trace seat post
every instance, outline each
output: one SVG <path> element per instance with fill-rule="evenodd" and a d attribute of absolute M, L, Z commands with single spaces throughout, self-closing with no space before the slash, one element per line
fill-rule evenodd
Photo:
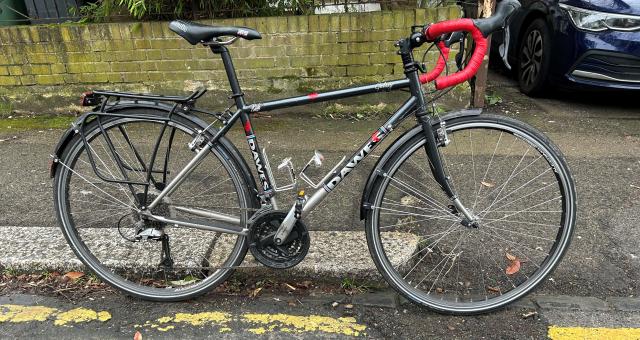
<path fill-rule="evenodd" d="M 232 96 L 236 103 L 237 109 L 242 109 L 245 105 L 244 98 L 244 94 L 241 89 L 239 84 L 233 63 L 230 55 L 228 50 L 226 46 L 212 44 L 210 47 L 214 54 L 220 54 L 222 59 L 225 70 L 232 92 Z"/>

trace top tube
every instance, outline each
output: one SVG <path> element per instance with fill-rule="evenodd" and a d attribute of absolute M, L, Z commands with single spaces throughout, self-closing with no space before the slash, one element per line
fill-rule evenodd
<path fill-rule="evenodd" d="M 257 103 L 248 105 L 242 108 L 243 111 L 248 113 L 253 112 L 263 112 L 283 108 L 304 105 L 311 103 L 342 99 L 367 94 L 382 92 L 387 92 L 404 88 L 408 88 L 410 79 L 403 79 L 342 89 L 319 93 L 315 92 L 305 95 Z"/>

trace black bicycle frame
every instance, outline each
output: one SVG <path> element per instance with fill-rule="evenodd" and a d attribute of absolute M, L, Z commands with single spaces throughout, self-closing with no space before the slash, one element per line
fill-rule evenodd
<path fill-rule="evenodd" d="M 391 117 L 371 135 L 369 139 L 351 156 L 346 164 L 341 169 L 337 170 L 322 183 L 323 193 L 319 189 L 307 202 L 304 208 L 305 212 L 312 209 L 349 174 L 354 170 L 357 165 L 407 117 L 413 112 L 418 121 L 423 127 L 427 140 L 425 148 L 430 160 L 430 166 L 436 179 L 448 196 L 453 199 L 455 195 L 447 180 L 442 167 L 430 118 L 426 111 L 424 95 L 418 76 L 418 66 L 413 60 L 411 43 L 408 38 L 398 42 L 404 67 L 406 78 L 397 80 L 319 93 L 313 92 L 307 95 L 274 100 L 251 104 L 246 103 L 238 81 L 231 57 L 227 48 L 221 45 L 211 45 L 212 52 L 221 56 L 226 73 L 232 92 L 231 98 L 235 100 L 237 110 L 229 119 L 226 124 L 213 138 L 209 143 L 215 143 L 239 119 L 241 120 L 261 184 L 261 188 L 266 199 L 271 198 L 274 193 L 274 187 L 266 173 L 264 156 L 260 148 L 251 123 L 250 114 L 303 105 L 352 97 L 380 92 L 384 92 L 409 88 L 411 95 Z"/>
<path fill-rule="evenodd" d="M 243 125 L 247 140 L 258 175 L 262 191 L 260 195 L 263 202 L 270 202 L 275 205 L 275 188 L 267 172 L 265 158 L 253 130 L 250 115 L 255 113 L 381 92 L 385 92 L 409 88 L 410 96 L 386 122 L 372 133 L 371 137 L 355 152 L 341 168 L 336 167 L 306 202 L 302 209 L 303 215 L 311 210 L 348 175 L 406 118 L 413 113 L 423 129 L 426 140 L 425 148 L 434 177 L 446 194 L 458 205 L 460 205 L 445 175 L 437 148 L 437 142 L 432 126 L 431 117 L 427 114 L 425 100 L 418 74 L 420 67 L 414 62 L 412 52 L 416 45 L 409 38 L 398 41 L 398 45 L 406 77 L 403 79 L 319 93 L 315 92 L 305 95 L 251 104 L 246 103 L 240 87 L 229 51 L 224 45 L 214 44 L 210 46 L 213 53 L 221 56 L 232 93 L 230 97 L 235 101 L 236 111 L 223 121 L 223 125 L 210 140 L 204 140 L 193 159 L 167 184 L 163 178 L 161 191 L 149 205 L 141 209 L 149 211 L 159 204 L 165 196 L 171 194 L 205 157 L 210 149 L 239 119 Z M 198 98 L 207 90 L 200 90 L 187 97 L 171 97 L 98 91 L 93 94 L 108 98 L 102 104 L 99 111 L 86 116 L 81 123 L 80 132 L 87 117 L 96 115 L 99 123 L 101 115 L 113 115 L 104 111 L 109 97 L 138 99 L 156 101 L 173 101 L 174 105 L 163 122 L 162 137 L 172 114 L 184 114 L 190 111 Z M 101 124 L 99 125 L 116 158 L 116 162 L 124 180 L 111 180 L 100 175 L 89 151 L 89 160 L 100 178 L 107 181 L 122 182 L 129 185 L 131 191 L 134 192 L 133 185 L 145 185 L 144 196 L 146 201 L 149 181 L 155 171 L 153 165 L 161 137 L 157 139 L 150 166 L 146 167 L 142 164 L 142 171 L 146 171 L 147 184 L 130 181 L 125 172 L 125 165 L 121 162 Z M 236 219 L 216 214 L 226 221 L 236 222 Z M 165 170 L 163 176 L 166 176 L 166 164 L 169 160 L 165 159 Z"/>

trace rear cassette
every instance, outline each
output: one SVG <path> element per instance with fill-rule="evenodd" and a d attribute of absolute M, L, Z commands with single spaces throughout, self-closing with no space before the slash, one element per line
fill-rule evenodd
<path fill-rule="evenodd" d="M 255 259 L 264 265 L 271 268 L 280 269 L 290 268 L 298 264 L 304 259 L 308 252 L 310 244 L 310 237 L 306 225 L 300 220 L 297 221 L 287 239 L 280 245 L 274 244 L 274 236 L 279 227 L 286 216 L 286 212 L 278 211 L 266 211 L 258 216 L 254 216 L 250 225 L 250 250 Z"/>

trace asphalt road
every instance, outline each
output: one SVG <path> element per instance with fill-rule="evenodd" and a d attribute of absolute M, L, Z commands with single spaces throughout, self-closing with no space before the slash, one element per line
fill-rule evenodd
<path fill-rule="evenodd" d="M 578 192 L 578 223 L 569 252 L 549 280 L 536 291 L 537 295 L 567 295 L 601 299 L 637 297 L 640 287 L 640 227 L 640 110 L 633 95 L 558 92 L 548 98 L 534 100 L 520 95 L 511 80 L 492 74 L 492 91 L 503 99 L 489 110 L 519 118 L 548 134 L 565 154 L 574 175 Z M 9 337 L 25 333 L 45 337 L 55 334 L 60 337 L 132 337 L 136 329 L 158 338 L 171 338 L 177 335 L 238 338 L 257 335 L 249 329 L 265 328 L 264 336 L 271 338 L 327 336 L 338 337 L 351 336 L 342 332 L 327 332 L 317 329 L 307 332 L 289 332 L 282 322 L 264 323 L 243 321 L 246 314 L 324 315 L 333 318 L 352 315 L 355 323 L 367 326 L 360 334 L 375 338 L 429 336 L 472 338 L 541 338 L 548 334 L 550 327 L 639 327 L 638 313 L 608 308 L 585 308 L 578 311 L 560 308 L 545 309 L 538 304 L 523 308 L 515 307 L 484 316 L 459 318 L 436 315 L 412 306 L 394 308 L 356 307 L 346 314 L 326 301 L 292 306 L 273 300 L 214 296 L 184 304 L 149 304 L 115 295 L 105 297 L 105 302 L 81 301 L 77 303 L 98 310 L 110 310 L 112 320 L 80 323 L 71 327 L 56 326 L 51 316 L 42 322 L 4 323 L 0 336 Z M 47 157 L 62 131 L 0 131 L 0 188 L 0 226 L 55 226 L 51 204 L 51 182 L 47 175 Z M 294 162 L 300 166 L 310 157 L 314 149 L 323 150 L 330 164 L 358 147 L 381 122 L 375 121 L 355 122 L 312 119 L 288 115 L 258 118 L 254 124 L 275 165 L 282 158 L 295 154 Z M 363 230 L 357 212 L 362 186 L 375 159 L 369 159 L 367 165 L 356 174 L 309 219 L 310 228 L 318 230 Z M 176 321 L 176 313 L 195 313 L 201 310 L 228 313 L 229 325 L 198 326 Z M 19 301 L 25 305 L 46 305 L 64 312 L 78 307 L 58 298 L 35 297 Z M 158 319 L 167 316 L 172 318 L 168 325 L 175 327 L 165 332 L 150 326 Z M 540 314 L 527 318 L 522 317 L 535 309 Z M 236 142 L 245 143 L 238 130 Z M 6 296 L 1 304 L 12 304 Z M 285 302 L 287 297 L 275 297 Z"/>
<path fill-rule="evenodd" d="M 503 310 L 480 316 L 450 316 L 433 313 L 410 304 L 389 303 L 390 292 L 352 296 L 319 294 L 312 296 L 297 296 L 286 293 L 263 295 L 253 298 L 210 294 L 196 300 L 182 303 L 164 304 L 146 302 L 114 294 L 91 294 L 79 300 L 68 300 L 63 298 L 27 295 L 10 295 L 0 297 L 0 338 L 11 338 L 27 336 L 34 339 L 132 339 L 137 332 L 145 339 L 203 338 L 212 339 L 238 339 L 255 338 L 278 339 L 345 339 L 354 337 L 376 339 L 542 339 L 636 339 L 640 334 L 640 300 L 636 299 L 633 306 L 595 299 L 535 296 L 526 299 Z"/>

